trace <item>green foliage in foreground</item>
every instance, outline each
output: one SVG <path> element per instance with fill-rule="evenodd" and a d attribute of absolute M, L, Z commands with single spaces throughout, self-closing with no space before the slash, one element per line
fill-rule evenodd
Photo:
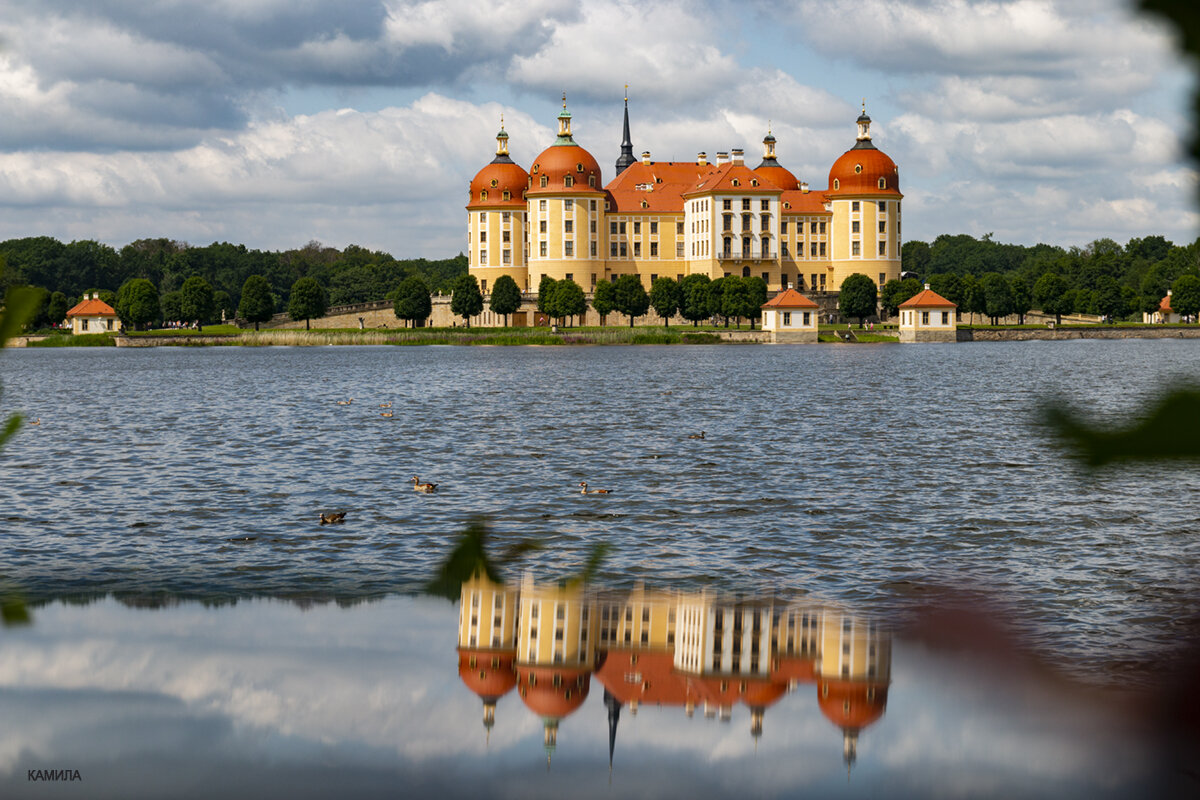
<path fill-rule="evenodd" d="M 29 341 L 27 347 L 82 347 L 115 346 L 115 333 L 98 333 L 96 334 L 62 335 L 51 336 L 45 339 Z"/>
<path fill-rule="evenodd" d="M 1098 467 L 1111 462 L 1127 460 L 1200 460 L 1200 391 L 1189 389 L 1177 389 L 1164 396 L 1150 414 L 1129 428 L 1107 430 L 1090 426 L 1083 422 L 1061 402 L 1052 403 L 1043 409 L 1043 418 L 1066 448 L 1081 461 L 1091 467 Z"/>

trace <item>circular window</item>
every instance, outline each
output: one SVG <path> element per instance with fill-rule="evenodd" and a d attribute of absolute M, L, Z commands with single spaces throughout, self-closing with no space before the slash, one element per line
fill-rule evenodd
<path fill-rule="evenodd" d="M 855 173 L 859 175 L 862 171 L 862 165 L 860 164 L 856 164 L 855 167 Z"/>
<path fill-rule="evenodd" d="M 584 167 L 582 163 L 577 163 L 576 168 L 578 173 L 580 173 L 584 172 Z"/>
<path fill-rule="evenodd" d="M 498 185 L 498 181 L 496 179 L 492 179 L 490 183 L 491 187 L 495 187 Z"/>

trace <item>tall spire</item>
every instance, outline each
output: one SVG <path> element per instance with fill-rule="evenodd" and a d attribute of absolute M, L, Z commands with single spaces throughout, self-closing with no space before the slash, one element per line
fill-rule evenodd
<path fill-rule="evenodd" d="M 604 693 L 604 703 L 608 710 L 609 736 L 610 776 L 613 768 L 613 759 L 614 755 L 616 734 L 620 711 L 621 703 L 606 689 Z"/>
<path fill-rule="evenodd" d="M 628 84 L 626 84 L 623 132 L 623 139 L 621 145 L 621 152 L 619 157 L 616 162 L 616 175 L 619 175 L 624 169 L 633 164 L 635 160 L 630 132 L 628 106 Z"/>
<path fill-rule="evenodd" d="M 863 100 L 861 113 L 857 120 L 858 133 L 856 143 L 852 149 L 876 149 L 871 140 L 869 129 L 871 121 L 870 117 L 866 114 L 865 97 Z"/>

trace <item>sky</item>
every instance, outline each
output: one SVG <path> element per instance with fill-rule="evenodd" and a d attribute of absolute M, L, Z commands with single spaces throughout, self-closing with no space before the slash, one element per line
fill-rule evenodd
<path fill-rule="evenodd" d="M 1117 0 L 806 0 L 802 3 L 701 1 L 535 0 L 0 0 L 0 239 L 49 234 L 64 241 L 94 239 L 119 247 L 135 239 L 165 237 L 198 245 L 224 240 L 260 249 L 289 249 L 314 240 L 339 248 L 355 244 L 405 257 L 444 258 L 465 249 L 468 182 L 492 157 L 502 114 L 514 160 L 526 167 L 551 143 L 565 91 L 577 141 L 597 158 L 607 183 L 620 150 L 623 86 L 628 86 L 633 147 L 657 160 L 682 160 L 742 146 L 751 166 L 758 164 L 768 126 L 777 138 L 779 162 L 817 189 L 827 187 L 829 166 L 855 142 L 855 120 L 865 99 L 874 142 L 899 165 L 906 238 L 930 241 L 942 233 L 992 234 L 997 241 L 1068 246 L 1160 234 L 1184 244 L 1200 234 L 1195 170 L 1183 157 L 1194 76 L 1169 29 Z"/>

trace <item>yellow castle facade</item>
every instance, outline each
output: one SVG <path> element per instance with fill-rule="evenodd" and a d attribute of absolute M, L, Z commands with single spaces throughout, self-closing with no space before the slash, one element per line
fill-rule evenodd
<path fill-rule="evenodd" d="M 575 141 L 564 97 L 556 140 L 536 157 L 528 169 L 511 160 L 504 126 L 497 135 L 497 156 L 471 180 L 467 207 L 469 268 L 486 294 L 500 276 L 509 275 L 523 292 L 535 292 L 543 275 L 575 281 L 589 294 L 598 283 L 630 274 L 639 276 L 648 289 L 655 278 L 703 274 L 714 279 L 732 275 L 762 277 L 770 290 L 837 291 L 845 277 L 860 272 L 883 284 L 901 275 L 901 195 L 896 164 L 872 144 L 865 107 L 858 120 L 855 144 L 832 164 L 826 189 L 811 188 L 778 162 L 775 137 L 767 131 L 761 164 L 751 169 L 741 149 L 718 153 L 712 162 L 704 151 L 692 162 L 655 162 L 647 151 L 635 160 L 629 133 L 628 98 L 625 105 L 624 136 L 614 178 L 606 183 L 595 157 Z"/>

